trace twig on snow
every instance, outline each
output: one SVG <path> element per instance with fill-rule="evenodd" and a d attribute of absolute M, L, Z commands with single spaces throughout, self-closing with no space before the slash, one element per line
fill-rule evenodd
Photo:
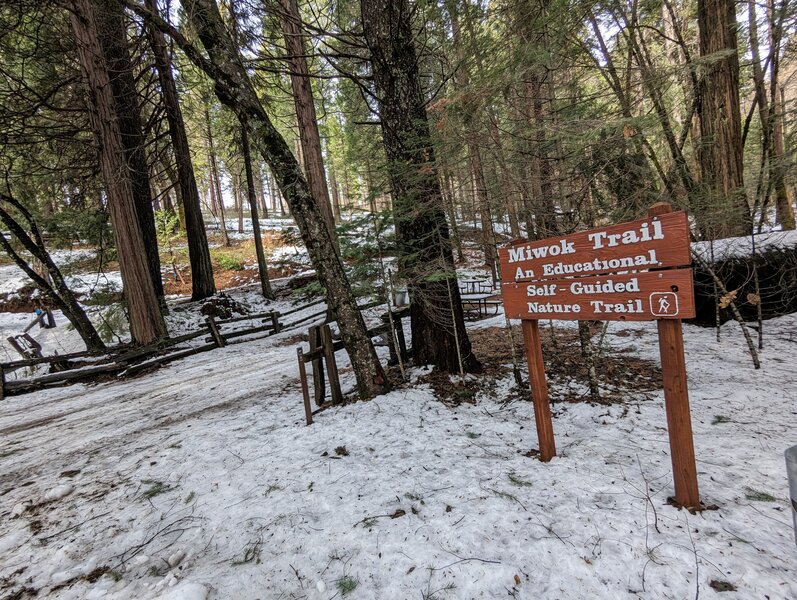
<path fill-rule="evenodd" d="M 53 534 L 39 538 L 38 539 L 39 542 L 43 542 L 51 539 L 73 530 L 80 528 L 84 524 L 96 519 L 109 515 L 113 511 L 109 511 L 104 513 L 97 515 L 85 520 L 78 523 L 65 529 Z"/>

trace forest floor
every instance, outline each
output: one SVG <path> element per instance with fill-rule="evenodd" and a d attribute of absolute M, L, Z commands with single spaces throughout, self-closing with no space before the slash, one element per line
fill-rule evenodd
<path fill-rule="evenodd" d="M 82 303 L 90 306 L 121 300 L 122 283 L 117 261 L 101 257 L 94 249 L 86 247 L 55 251 L 51 254 L 65 276 L 68 285 Z M 215 284 L 218 291 L 239 288 L 259 281 L 254 241 L 244 235 L 231 236 L 229 247 L 222 245 L 220 234 L 210 234 L 210 242 Z M 0 254 L 0 312 L 32 313 L 35 308 L 50 305 L 49 301 L 41 296 L 38 290 L 22 271 L 5 254 Z M 304 250 L 285 243 L 279 230 L 263 231 L 264 246 L 269 262 L 269 277 L 273 279 L 288 277 L 307 268 L 308 257 Z M 191 295 L 191 272 L 186 241 L 176 240 L 173 248 L 160 252 L 165 295 L 177 298 Z"/>
<path fill-rule="evenodd" d="M 658 382 L 658 350 L 655 323 L 609 325 L 600 367 L 604 403 L 589 403 L 573 325 L 544 326 L 558 456 L 546 465 L 535 459 L 536 435 L 528 393 L 517 389 L 511 372 L 512 352 L 502 315 L 468 324 L 475 350 L 486 366 L 485 374 L 458 379 L 411 367 L 406 381 L 384 397 L 325 410 L 306 428 L 298 379 L 296 330 L 196 355 L 133 379 L 52 389 L 5 399 L 0 405 L 0 598 L 117 599 L 453 599 L 714 598 L 797 598 L 797 569 L 783 451 L 797 441 L 797 315 L 766 321 L 762 368 L 754 371 L 736 323 L 723 325 L 719 343 L 715 331 L 685 324 L 685 340 L 700 491 L 707 509 L 695 515 L 667 504 L 673 485 L 663 398 Z M 339 360 L 344 393 L 355 385 L 343 352 Z M 257 309 L 256 292 L 238 289 L 231 296 Z M 170 317 L 187 328 L 194 322 L 189 306 Z M 0 323 L 12 329 L 29 316 L 1 314 Z"/>

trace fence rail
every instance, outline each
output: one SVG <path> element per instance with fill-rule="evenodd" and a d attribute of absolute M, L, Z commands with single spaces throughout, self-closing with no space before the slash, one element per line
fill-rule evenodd
<path fill-rule="evenodd" d="M 68 384 L 105 375 L 127 376 L 189 356 L 226 346 L 229 339 L 266 332 L 270 335 L 282 331 L 279 312 L 271 311 L 263 313 L 222 320 L 217 320 L 211 316 L 207 317 L 206 324 L 198 330 L 141 347 L 124 344 L 107 349 L 101 353 L 79 352 L 61 355 L 44 356 L 0 363 L 0 400 L 9 395 L 16 395 L 50 387 Z M 44 375 L 7 380 L 7 375 L 20 369 L 47 364 L 51 372 Z M 221 331 L 224 326 L 247 320 L 267 322 L 261 325 L 225 332 Z M 203 345 L 185 347 L 181 345 L 204 336 Z"/>

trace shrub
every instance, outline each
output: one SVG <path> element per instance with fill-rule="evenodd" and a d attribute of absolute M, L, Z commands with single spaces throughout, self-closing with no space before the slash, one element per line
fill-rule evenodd
<path fill-rule="evenodd" d="M 224 270 L 244 270 L 244 261 L 238 257 L 225 254 L 217 251 L 212 254 L 214 261 L 218 267 Z"/>

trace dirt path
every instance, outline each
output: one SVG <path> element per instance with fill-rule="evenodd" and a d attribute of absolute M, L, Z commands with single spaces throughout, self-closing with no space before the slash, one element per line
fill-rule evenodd
<path fill-rule="evenodd" d="M 0 419 L 0 434 L 3 440 L 1 454 L 14 453 L 13 465 L 3 473 L 2 491 L 31 479 L 45 468 L 52 470 L 54 461 L 68 470 L 76 458 L 101 451 L 105 454 L 126 453 L 131 441 L 145 431 L 162 430 L 167 433 L 170 425 L 192 419 L 208 411 L 221 411 L 230 406 L 238 408 L 265 401 L 272 395 L 282 391 L 273 384 L 285 375 L 295 379 L 297 368 L 290 352 L 268 352 L 274 342 L 273 338 L 228 347 L 172 364 L 165 368 L 139 378 L 93 385 L 77 385 L 13 397 L 4 401 Z M 217 368 L 221 362 L 236 366 L 234 380 L 227 370 Z M 261 361 L 254 358 L 267 352 L 269 360 Z"/>

